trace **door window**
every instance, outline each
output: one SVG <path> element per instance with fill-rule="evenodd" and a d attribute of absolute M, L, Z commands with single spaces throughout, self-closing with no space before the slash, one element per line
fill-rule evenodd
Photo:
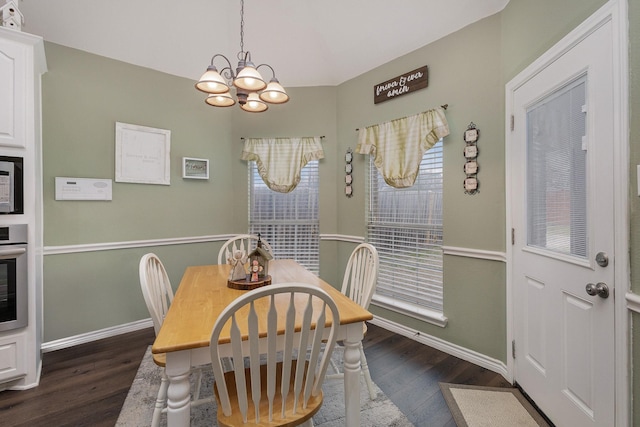
<path fill-rule="evenodd" d="M 528 245 L 562 254 L 583 258 L 588 256 L 586 176 L 587 154 L 585 127 L 586 75 L 547 96 L 527 110 L 527 183 Z"/>

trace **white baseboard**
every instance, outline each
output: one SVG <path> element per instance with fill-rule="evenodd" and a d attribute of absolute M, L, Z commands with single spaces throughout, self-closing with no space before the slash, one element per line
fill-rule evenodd
<path fill-rule="evenodd" d="M 370 323 L 434 348 L 502 375 L 506 380 L 511 381 L 508 375 L 506 365 L 501 361 L 443 340 L 394 322 L 379 317 L 375 317 Z M 42 352 L 47 352 L 70 347 L 143 329 L 153 327 L 151 318 L 126 324 L 56 340 L 43 343 L 41 347 Z"/>
<path fill-rule="evenodd" d="M 111 337 L 148 328 L 153 326 L 153 321 L 149 318 L 134 322 L 103 329 L 69 337 L 43 343 L 41 346 L 41 352 L 47 352 L 57 350 L 102 339 Z"/>
<path fill-rule="evenodd" d="M 469 349 L 451 343 L 419 331 L 408 328 L 406 326 L 375 316 L 373 320 L 369 321 L 370 323 L 429 346 L 484 368 L 501 375 L 508 381 L 512 382 L 505 363 Z"/>

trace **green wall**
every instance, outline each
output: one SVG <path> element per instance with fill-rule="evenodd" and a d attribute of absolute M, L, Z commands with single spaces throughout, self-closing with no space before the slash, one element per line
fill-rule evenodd
<path fill-rule="evenodd" d="M 289 89 L 292 100 L 284 106 L 273 106 L 266 115 L 247 114 L 237 109 L 215 109 L 203 103 L 204 95 L 195 90 L 193 81 L 165 74 L 50 43 L 45 44 L 49 71 L 43 76 L 44 238 L 46 248 L 73 245 L 89 245 L 240 233 L 247 231 L 247 164 L 239 159 L 242 151 L 241 137 L 264 136 L 302 136 L 323 135 L 326 158 L 319 163 L 323 182 L 321 191 L 323 230 L 334 231 L 336 214 L 334 200 L 336 139 L 335 124 L 335 87 Z M 162 257 L 175 289 L 186 266 L 215 262 L 221 241 L 185 245 L 90 251 L 81 253 L 47 254 L 44 259 L 44 342 L 51 341 L 148 318 L 139 286 L 137 264 L 142 254 L 153 251 Z M 55 176 L 115 179 L 115 125 L 116 121 L 171 130 L 171 186 L 113 182 L 113 201 L 55 201 Z M 183 156 L 210 159 L 210 180 L 182 179 L 181 160 Z M 323 273 L 333 283 L 337 274 L 331 266 L 336 260 L 335 251 L 323 251 Z"/>
<path fill-rule="evenodd" d="M 231 132 L 227 124 L 231 114 L 224 110 L 213 116 L 193 88 L 193 82 L 46 42 L 48 71 L 43 77 L 44 236 L 45 246 L 96 244 L 225 233 L 234 216 L 218 201 L 232 198 L 232 190 L 222 182 L 230 167 L 226 160 L 231 156 Z M 44 257 L 44 342 L 148 318 L 137 278 L 137 262 L 142 254 L 153 250 L 164 253 L 173 284 L 177 285 L 187 260 L 179 245 L 171 248 L 152 248 L 49 255 Z M 171 186 L 113 183 L 113 201 L 55 201 L 54 177 L 114 178 L 115 162 L 115 121 L 171 130 Z M 181 179 L 181 156 L 209 158 L 212 162 L 210 181 L 186 180 Z M 217 252 L 209 245 L 190 245 L 190 260 L 204 263 L 214 259 Z"/>
<path fill-rule="evenodd" d="M 505 84 L 526 67 L 607 2 L 604 0 L 535 0 L 510 0 L 505 9 L 501 12 L 502 32 L 502 46 L 504 82 Z"/>
<path fill-rule="evenodd" d="M 234 216 L 218 201 L 232 198 L 231 187 L 222 183 L 231 169 L 228 159 L 232 156 L 231 130 L 227 124 L 231 116 L 230 111 L 210 112 L 193 86 L 194 82 L 53 44 L 46 43 L 46 53 L 49 70 L 43 77 L 43 107 L 44 237 L 45 245 L 64 245 L 189 236 L 224 232 Z M 114 178 L 115 162 L 115 121 L 171 130 L 171 186 L 124 183 L 113 183 L 113 202 L 54 201 L 54 180 L 55 176 L 98 178 Z M 209 158 L 211 162 L 211 179 L 207 181 L 181 179 L 181 160 L 183 156 Z"/>
<path fill-rule="evenodd" d="M 505 224 L 504 85 L 603 4 L 605 0 L 511 0 L 503 12 L 484 19 L 336 87 L 288 88 L 293 100 L 262 115 L 245 114 L 236 108 L 221 110 L 206 106 L 190 81 L 49 43 L 46 48 L 49 71 L 43 78 L 43 113 L 45 246 L 56 246 L 237 233 L 247 229 L 247 166 L 240 160 L 241 136 L 324 136 L 325 159 L 320 162 L 321 233 L 365 236 L 365 158 L 356 154 L 354 164 L 354 197 L 343 196 L 343 152 L 357 145 L 357 128 L 406 116 L 446 104 L 451 134 L 444 141 L 445 183 L 444 216 L 445 246 L 504 252 L 506 248 Z M 155 250 L 164 260 L 175 288 L 186 264 L 212 262 L 221 243 L 208 243 L 51 255 L 45 256 L 44 287 L 44 342 L 148 318 L 138 285 L 137 262 L 142 253 Z M 371 311 L 380 316 L 504 362 L 506 357 L 505 263 L 445 255 L 445 313 L 450 322 L 445 329 L 372 306 Z M 54 197 L 54 176 L 114 178 L 114 129 L 116 121 L 172 130 L 171 186 L 114 183 L 112 202 L 55 202 Z M 635 182 L 635 165 L 640 163 L 640 148 L 633 141 L 640 139 L 640 78 L 640 0 L 629 0 L 630 40 L 630 148 L 631 182 Z M 423 65 L 429 66 L 429 88 L 377 105 L 373 105 L 373 85 Z M 462 133 L 471 121 L 480 128 L 480 193 L 471 197 L 462 191 Z M 321 244 L 321 277 L 338 286 L 346 260 L 355 244 L 324 239 Z M 638 281 L 640 252 L 639 202 L 634 184 L 630 186 L 632 288 L 640 293 Z M 182 180 L 179 160 L 184 156 L 210 158 L 212 179 L 205 181 Z M 633 391 L 640 391 L 640 374 L 633 374 Z M 633 316 L 634 327 L 640 325 L 638 316 Z"/>
<path fill-rule="evenodd" d="M 354 129 L 418 113 L 448 103 L 446 114 L 451 134 L 444 138 L 444 245 L 498 251 L 504 251 L 505 241 L 503 92 L 500 68 L 500 15 L 494 15 L 347 82 L 339 86 L 338 124 L 341 152 L 357 145 L 357 133 Z M 501 263 L 445 255 L 444 276 L 444 313 L 450 321 L 445 329 L 371 305 L 370 310 L 375 314 L 504 361 L 506 348 L 505 268 Z M 338 197 L 339 216 L 338 233 L 348 235 L 365 235 L 365 156 L 356 155 L 354 165 L 354 198 Z M 429 66 L 429 84 L 427 88 L 380 104 L 373 104 L 373 85 L 425 65 Z M 471 121 L 480 129 L 478 162 L 480 166 L 480 193 L 466 196 L 462 187 L 464 158 L 462 152 L 465 144 L 461 136 Z"/>

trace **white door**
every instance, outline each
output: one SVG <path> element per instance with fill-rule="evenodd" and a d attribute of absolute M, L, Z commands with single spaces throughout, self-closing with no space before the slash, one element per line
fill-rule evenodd
<path fill-rule="evenodd" d="M 613 426 L 615 421 L 614 306 L 614 270 L 613 147 L 613 85 L 612 24 L 608 20 L 513 91 L 513 127 L 509 141 L 509 150 L 513 237 L 511 277 L 513 296 L 514 379 L 557 426 Z"/>

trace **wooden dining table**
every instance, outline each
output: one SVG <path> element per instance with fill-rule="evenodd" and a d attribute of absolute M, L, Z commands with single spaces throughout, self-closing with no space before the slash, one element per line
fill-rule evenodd
<path fill-rule="evenodd" d="M 231 266 L 225 265 L 207 265 L 187 267 L 161 328 L 152 347 L 153 354 L 166 353 L 166 363 L 165 370 L 169 380 L 167 408 L 167 423 L 169 427 L 190 426 L 190 386 L 189 375 L 191 367 L 211 363 L 210 348 L 210 336 L 214 323 L 224 308 L 247 291 L 230 288 L 227 284 Z M 359 346 L 363 336 L 363 322 L 373 318 L 372 314 L 293 260 L 278 259 L 270 261 L 268 271 L 273 283 L 303 283 L 320 287 L 330 294 L 336 303 L 340 314 L 340 325 L 338 329 L 338 339 L 344 342 L 344 368 L 345 426 L 360 426 L 360 359 Z M 217 346 L 228 346 L 229 338 L 222 333 Z"/>

